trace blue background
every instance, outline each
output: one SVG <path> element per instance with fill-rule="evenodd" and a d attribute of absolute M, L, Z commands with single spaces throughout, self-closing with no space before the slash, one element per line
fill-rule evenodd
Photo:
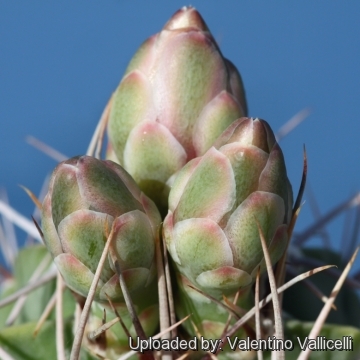
<path fill-rule="evenodd" d="M 120 80 L 127 64 L 139 45 L 149 36 L 159 31 L 171 15 L 186 3 L 177 1 L 69 1 L 0 1 L 0 186 L 7 190 L 11 205 L 28 218 L 33 210 L 33 204 L 17 184 L 24 184 L 38 195 L 45 177 L 57 163 L 25 142 L 26 135 L 32 135 L 70 157 L 85 153 L 91 136 L 104 107 Z M 302 169 L 302 148 L 306 145 L 309 162 L 309 183 L 322 215 L 360 189 L 360 104 L 359 97 L 360 75 L 360 1 L 221 1 L 195 1 L 191 3 L 199 10 L 219 43 L 224 55 L 238 67 L 243 77 L 251 116 L 265 118 L 276 131 L 290 118 L 302 109 L 311 107 L 311 116 L 280 142 L 285 154 L 290 179 L 296 192 L 299 186 Z M 314 221 L 308 191 L 296 230 L 298 234 Z M 328 229 L 335 249 L 344 249 L 345 245 L 341 244 L 344 216 L 340 216 Z M 318 238 L 310 244 L 323 244 Z M 19 240 L 23 241 L 25 235 L 19 232 Z"/>

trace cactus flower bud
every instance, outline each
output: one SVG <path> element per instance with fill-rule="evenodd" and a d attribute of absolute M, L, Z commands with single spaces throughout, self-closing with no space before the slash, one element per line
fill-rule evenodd
<path fill-rule="evenodd" d="M 290 219 L 292 202 L 292 191 L 287 176 L 283 155 L 268 124 L 263 120 L 247 118 L 241 118 L 232 124 L 214 143 L 215 147 L 210 148 L 204 155 L 189 162 L 176 176 L 169 196 L 169 211 L 164 224 L 164 232 L 168 249 L 180 272 L 186 276 L 196 286 L 209 292 L 220 290 L 226 293 L 251 284 L 256 274 L 257 268 L 263 261 L 263 254 L 257 221 L 265 234 L 273 261 L 277 261 L 284 251 L 287 240 L 287 225 Z"/>
<path fill-rule="evenodd" d="M 206 334 L 214 336 L 205 329 L 214 329 L 214 322 L 226 321 L 228 313 L 223 314 L 223 319 L 219 316 L 215 319 L 213 314 L 221 311 L 205 297 L 197 293 L 185 284 L 189 283 L 221 301 L 223 295 L 231 296 L 239 289 L 249 289 L 252 284 L 259 266 L 264 267 L 264 259 L 258 226 L 259 224 L 266 238 L 271 258 L 274 263 L 282 256 L 287 243 L 287 225 L 290 220 L 292 205 L 292 190 L 288 180 L 282 152 L 269 125 L 263 120 L 242 117 L 230 125 L 203 156 L 193 159 L 175 175 L 169 198 L 169 211 L 164 222 L 164 235 L 168 249 L 179 273 L 178 279 L 179 286 L 192 301 L 183 301 L 178 307 L 188 306 L 187 312 L 196 312 L 201 321 L 197 324 Z M 210 318 L 212 323 L 206 323 Z M 224 326 L 222 323 L 220 334 Z"/>
<path fill-rule="evenodd" d="M 108 127 L 108 131 L 111 147 L 118 161 L 132 176 L 143 191 L 162 207 L 167 207 L 167 192 L 159 199 L 168 179 L 191 159 L 201 155 L 212 146 L 213 141 L 236 119 L 246 114 L 246 102 L 241 77 L 233 64 L 223 57 L 214 39 L 200 14 L 193 7 L 184 7 L 177 12 L 166 24 L 161 32 L 149 38 L 140 48 L 131 61 L 120 84 L 113 97 Z"/>
<path fill-rule="evenodd" d="M 114 234 L 112 246 L 115 253 L 130 293 L 136 294 L 142 292 L 152 282 L 155 272 L 154 256 L 156 231 L 160 222 L 160 216 L 154 204 L 139 189 L 129 174 L 113 161 L 101 161 L 88 156 L 72 158 L 59 164 L 55 169 L 50 180 L 49 190 L 44 200 L 42 214 L 42 227 L 45 243 L 53 258 L 68 287 L 86 298 L 107 239 L 106 233 L 112 228 Z M 95 300 L 102 301 L 107 301 L 105 293 L 115 302 L 123 302 L 123 297 L 113 263 L 108 258 L 103 268 L 96 291 Z"/>

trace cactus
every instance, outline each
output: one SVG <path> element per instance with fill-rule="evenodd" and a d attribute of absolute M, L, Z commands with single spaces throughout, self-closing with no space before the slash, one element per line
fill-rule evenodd
<path fill-rule="evenodd" d="M 109 141 L 106 161 L 91 153 L 63 161 L 54 169 L 44 201 L 40 201 L 27 190 L 41 211 L 41 223 L 34 221 L 43 244 L 22 249 L 15 261 L 11 274 L 5 273 L 0 284 L 0 358 L 26 360 L 65 359 L 78 360 L 132 358 L 141 359 L 189 357 L 195 359 L 206 359 L 215 354 L 219 359 L 254 359 L 257 352 L 240 349 L 243 342 L 275 337 L 295 345 L 293 351 L 264 351 L 263 358 L 305 359 L 308 355 L 301 347 L 306 336 L 332 338 L 351 337 L 352 351 L 326 351 L 326 358 L 352 360 L 360 357 L 359 296 L 350 285 L 339 296 L 338 312 L 327 325 L 323 321 L 348 274 L 357 252 L 347 265 L 337 255 L 323 250 L 306 251 L 299 247 L 291 247 L 291 237 L 298 216 L 306 178 L 306 162 L 298 196 L 294 202 L 283 155 L 269 124 L 263 120 L 247 117 L 247 108 L 242 80 L 234 65 L 224 57 L 200 14 L 193 7 L 184 7 L 174 14 L 161 31 L 147 40 L 135 54 L 108 105 L 100 125 L 107 123 Z M 316 309 L 306 290 L 297 285 L 282 298 L 282 292 L 288 287 L 325 269 L 315 291 L 330 294 L 329 299 L 320 294 L 325 304 Z M 287 259 L 292 263 L 311 262 L 316 269 L 300 268 L 304 273 L 296 277 L 285 265 Z M 330 214 L 340 213 L 343 209 L 358 205 L 360 198 L 357 194 Z M 167 350 L 170 345 L 185 341 L 185 346 Z M 312 228 L 324 225 L 332 216 L 326 217 Z M 338 265 L 341 271 L 324 265 L 329 262 Z M 259 312 L 272 298 L 273 306 Z M 142 344 L 142 354 L 134 348 L 133 344 Z M 340 277 L 334 287 L 332 276 Z M 314 352 L 312 359 L 325 354 Z M 158 352 L 157 341 L 164 351 Z M 352 284 L 359 284 L 353 276 Z M 164 219 L 161 230 L 161 214 Z"/>

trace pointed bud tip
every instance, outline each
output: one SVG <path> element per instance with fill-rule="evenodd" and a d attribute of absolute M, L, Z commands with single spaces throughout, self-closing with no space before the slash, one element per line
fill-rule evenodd
<path fill-rule="evenodd" d="M 209 31 L 208 27 L 198 11 L 194 7 L 190 6 L 184 6 L 175 13 L 168 22 L 164 25 L 164 30 L 176 30 L 190 28 L 195 28 L 201 31 Z"/>

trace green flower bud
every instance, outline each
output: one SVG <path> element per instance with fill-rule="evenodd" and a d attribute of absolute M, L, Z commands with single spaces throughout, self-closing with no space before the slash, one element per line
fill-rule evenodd
<path fill-rule="evenodd" d="M 277 261 L 283 253 L 287 242 L 287 225 L 290 220 L 292 204 L 292 191 L 287 176 L 282 152 L 269 125 L 263 120 L 247 118 L 241 118 L 234 123 L 215 141 L 214 146 L 203 155 L 189 162 L 176 176 L 169 196 L 169 212 L 164 223 L 164 232 L 168 249 L 179 271 L 189 279 L 194 285 L 215 296 L 232 293 L 240 287 L 245 287 L 253 283 L 258 266 L 265 262 L 259 234 L 258 223 L 264 233 L 273 261 Z"/>
<path fill-rule="evenodd" d="M 129 174 L 113 161 L 101 161 L 88 156 L 72 158 L 59 164 L 55 169 L 50 180 L 49 190 L 44 200 L 42 214 L 42 227 L 45 243 L 68 287 L 86 298 L 107 239 L 107 233 L 112 229 L 114 234 L 112 246 L 130 293 L 137 294 L 145 291 L 155 277 L 155 239 L 160 220 L 160 216 L 153 202 L 141 192 Z M 115 302 L 123 302 L 123 297 L 113 263 L 108 257 L 103 268 L 96 291 L 95 300 L 107 301 L 105 293 Z"/>
<path fill-rule="evenodd" d="M 213 141 L 236 119 L 246 114 L 246 102 L 241 78 L 233 64 L 223 57 L 214 39 L 200 14 L 193 7 L 184 7 L 172 16 L 161 32 L 148 39 L 140 48 L 131 61 L 121 82 L 113 97 L 108 128 L 108 132 L 113 152 L 121 165 L 130 173 L 143 191 L 154 200 L 161 209 L 166 208 L 167 201 L 166 183 L 171 176 L 185 165 L 190 160 L 205 153 L 212 145 Z"/>

